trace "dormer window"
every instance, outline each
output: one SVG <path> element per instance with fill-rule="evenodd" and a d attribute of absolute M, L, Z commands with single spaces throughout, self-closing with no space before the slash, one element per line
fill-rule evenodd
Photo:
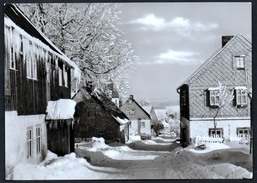
<path fill-rule="evenodd" d="M 235 56 L 235 58 L 236 66 L 238 70 L 246 68 L 245 67 L 245 55 L 239 55 Z"/>

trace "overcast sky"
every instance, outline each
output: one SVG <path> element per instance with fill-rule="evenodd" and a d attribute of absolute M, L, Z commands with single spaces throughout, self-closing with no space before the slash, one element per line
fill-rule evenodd
<path fill-rule="evenodd" d="M 175 89 L 182 83 L 208 58 L 221 47 L 221 36 L 226 35 L 232 35 L 241 34 L 251 41 L 251 3 L 128 3 L 122 4 L 120 18 L 118 25 L 125 33 L 124 38 L 131 42 L 136 54 L 140 57 L 140 62 L 135 65 L 135 70 L 130 74 L 131 88 L 129 94 L 133 94 L 137 100 L 145 99 L 149 100 L 160 99 L 178 100 L 178 95 Z"/>

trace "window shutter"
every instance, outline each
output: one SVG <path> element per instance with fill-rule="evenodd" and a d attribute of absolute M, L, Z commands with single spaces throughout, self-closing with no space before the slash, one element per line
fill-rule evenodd
<path fill-rule="evenodd" d="M 234 90 L 234 94 L 233 92 L 234 97 L 232 102 L 233 104 L 233 106 L 237 106 L 237 90 Z"/>
<path fill-rule="evenodd" d="M 209 106 L 210 108 L 210 92 L 207 88 L 206 93 L 206 106 Z"/>

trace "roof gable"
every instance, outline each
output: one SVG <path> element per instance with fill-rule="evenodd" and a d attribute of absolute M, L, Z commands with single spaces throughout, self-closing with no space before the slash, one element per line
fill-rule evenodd
<path fill-rule="evenodd" d="M 143 111 L 144 114 L 150 119 L 151 119 L 151 117 L 149 113 L 135 100 L 133 96 L 130 96 L 130 98 L 128 98 L 124 104 L 123 103 L 122 108 L 124 105 L 128 105 L 130 99 L 131 100 L 132 100 L 133 103 L 142 111 Z"/>
<path fill-rule="evenodd" d="M 127 116 L 112 102 L 110 98 L 109 98 L 102 92 L 96 89 L 93 91 L 91 91 L 91 89 L 87 87 L 82 87 L 78 92 L 75 96 L 74 94 L 73 100 L 74 100 L 77 102 L 85 100 L 93 100 L 97 104 L 107 113 L 114 119 L 119 123 L 122 125 L 125 121 L 128 122 L 129 120 Z"/>
<path fill-rule="evenodd" d="M 252 46 L 250 42 L 245 38 L 241 35 L 236 35 L 223 47 L 217 51 L 198 68 L 187 80 L 178 87 L 179 88 L 185 84 L 189 85 L 198 82 L 198 85 L 205 85 L 203 84 L 212 82 L 210 80 L 211 80 L 217 84 L 217 81 L 221 81 L 225 78 L 219 78 L 224 76 L 225 75 L 228 77 L 227 80 L 231 79 L 235 80 L 235 79 L 232 75 L 234 71 L 232 67 L 231 66 L 233 60 L 233 54 L 240 53 L 246 53 L 246 52 L 250 53 L 252 50 Z M 202 78 L 209 79 L 209 82 L 204 82 L 200 83 L 200 78 Z M 243 83 L 242 78 L 244 78 L 245 77 L 240 77 L 240 73 L 238 76 L 239 81 L 238 84 Z M 248 63 L 248 68 L 251 68 L 251 63 Z M 216 65 L 220 64 L 219 66 L 215 66 L 216 63 Z M 251 57 L 251 54 L 247 56 Z M 215 69 L 213 70 L 212 68 L 216 68 L 216 71 Z M 214 77 L 211 79 L 209 78 Z M 228 62 L 231 61 L 230 63 Z M 219 67 L 220 69 L 217 68 Z"/>

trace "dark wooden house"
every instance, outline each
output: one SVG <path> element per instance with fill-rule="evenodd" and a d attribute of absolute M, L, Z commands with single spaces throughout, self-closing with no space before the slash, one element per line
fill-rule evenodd
<path fill-rule="evenodd" d="M 54 101 L 63 98 L 70 99 L 71 83 L 71 71 L 80 72 L 76 65 L 69 59 L 42 33 L 35 27 L 16 5 L 12 4 L 4 4 L 4 58 L 5 102 L 5 128 L 6 172 L 8 175 L 8 171 L 14 165 L 19 162 L 25 162 L 38 163 L 45 157 L 47 150 L 47 140 L 59 141 L 56 138 L 52 139 L 51 136 L 47 136 L 47 127 L 45 121 L 45 116 L 48 101 Z"/>
<path fill-rule="evenodd" d="M 128 140 L 129 130 L 128 126 L 130 122 L 126 115 L 113 103 L 109 97 L 102 92 L 97 90 L 96 89 L 92 91 L 90 87 L 82 87 L 79 91 L 73 98 L 77 103 L 75 108 L 75 112 L 74 117 L 76 121 L 74 134 L 76 138 L 84 138 L 86 139 L 94 137 L 103 137 L 106 143 L 116 142 L 120 142 L 124 143 Z"/>
<path fill-rule="evenodd" d="M 249 137 L 251 127 L 250 118 L 251 109 L 250 105 L 251 101 L 252 83 L 252 44 L 240 34 L 235 36 L 222 36 L 222 47 L 186 80 L 183 84 L 179 86 L 177 90 L 180 96 L 181 131 L 181 140 L 184 146 L 193 142 L 195 142 L 196 137 L 208 139 L 208 137 L 217 138 L 221 138 L 228 141 L 241 140 Z"/>

